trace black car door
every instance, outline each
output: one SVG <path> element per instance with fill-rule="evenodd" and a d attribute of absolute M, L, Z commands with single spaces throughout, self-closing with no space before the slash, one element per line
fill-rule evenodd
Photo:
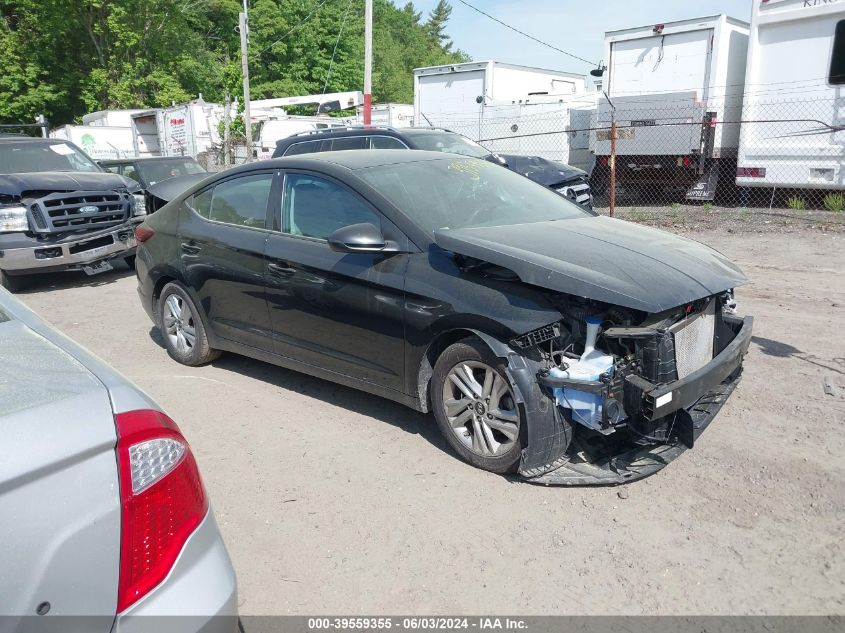
<path fill-rule="evenodd" d="M 387 238 L 397 241 L 401 250 L 407 250 L 407 239 L 375 209 L 350 189 L 336 181 L 321 175 L 288 172 L 284 177 L 282 203 L 276 215 L 275 229 L 268 239 L 266 277 L 267 296 L 278 354 L 391 389 L 402 391 L 404 371 L 404 330 L 403 326 L 404 280 L 407 258 L 405 253 L 337 253 L 329 248 L 326 238 L 338 228 L 360 223 L 371 223 L 381 228 Z"/>
<path fill-rule="evenodd" d="M 269 235 L 268 224 L 273 199 L 278 199 L 274 171 L 265 171 L 239 175 L 220 181 L 189 198 L 181 215 L 179 233 L 181 261 L 186 280 L 195 293 L 208 319 L 208 326 L 216 336 L 262 349 L 272 350 L 272 331 L 264 288 L 264 252 Z"/>

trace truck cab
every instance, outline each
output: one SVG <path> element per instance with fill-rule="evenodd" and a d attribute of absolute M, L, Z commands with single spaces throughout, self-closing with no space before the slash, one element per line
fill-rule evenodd
<path fill-rule="evenodd" d="M 146 214 L 145 200 L 138 182 L 125 177 L 105 171 L 75 145 L 67 141 L 14 135 L 0 135 L 0 286 L 12 291 L 19 290 L 25 283 L 28 275 L 73 270 L 94 274 L 110 270 L 112 261 L 122 259 L 133 267 L 136 244 L 134 229 Z"/>

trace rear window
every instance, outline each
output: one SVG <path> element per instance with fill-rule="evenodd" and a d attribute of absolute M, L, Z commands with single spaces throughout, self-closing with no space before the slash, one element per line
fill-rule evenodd
<path fill-rule="evenodd" d="M 322 140 L 315 140 L 311 141 L 306 141 L 297 143 L 290 145 L 284 153 L 284 156 L 289 156 L 317 152 L 321 151 Z"/>
<path fill-rule="evenodd" d="M 837 23 L 835 33 L 832 56 L 829 79 L 830 85 L 841 85 L 845 84 L 845 20 L 842 20 Z"/>

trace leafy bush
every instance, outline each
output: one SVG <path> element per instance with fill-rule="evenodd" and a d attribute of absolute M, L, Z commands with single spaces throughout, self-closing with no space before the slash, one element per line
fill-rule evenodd
<path fill-rule="evenodd" d="M 845 211 L 845 194 L 841 193 L 832 193 L 825 196 L 823 200 L 823 205 L 828 211 L 841 212 Z"/>
<path fill-rule="evenodd" d="M 805 200 L 801 198 L 797 197 L 790 197 L 787 202 L 787 208 L 798 211 L 806 210 L 807 206 Z"/>

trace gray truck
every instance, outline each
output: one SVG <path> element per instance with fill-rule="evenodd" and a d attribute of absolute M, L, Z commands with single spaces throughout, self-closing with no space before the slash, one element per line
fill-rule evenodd
<path fill-rule="evenodd" d="M 81 269 L 91 276 L 112 269 L 112 260 L 123 259 L 133 267 L 136 244 L 134 229 L 146 214 L 145 198 L 139 184 L 133 180 L 104 170 L 72 143 L 63 140 L 36 138 L 18 135 L 0 135 L 0 286 L 12 291 L 22 289 L 28 275 Z"/>

